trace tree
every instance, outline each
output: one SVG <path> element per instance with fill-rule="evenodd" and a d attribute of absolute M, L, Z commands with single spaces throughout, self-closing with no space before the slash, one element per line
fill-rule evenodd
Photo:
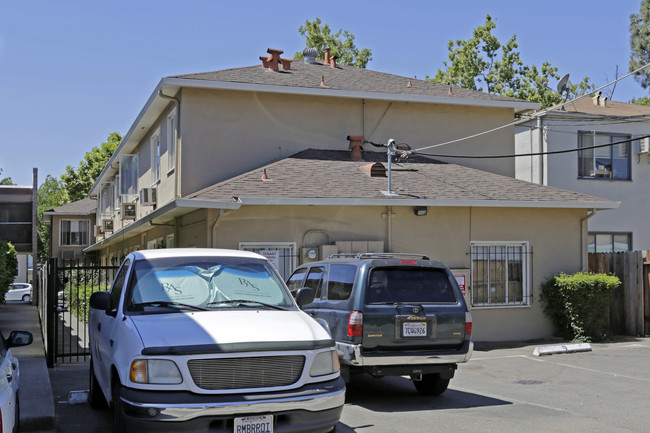
<path fill-rule="evenodd" d="M 537 102 L 546 107 L 562 102 L 565 97 L 549 87 L 551 79 L 559 80 L 558 68 L 554 67 L 548 62 L 544 62 L 541 67 L 524 65 L 519 52 L 515 34 L 503 45 L 492 32 L 496 25 L 488 13 L 485 24 L 473 30 L 472 38 L 465 40 L 448 41 L 449 60 L 442 63 L 446 69 L 439 69 L 434 77 L 425 77 L 430 81 L 454 86 Z M 569 98 L 577 97 L 594 88 L 588 77 L 577 84 L 568 83 Z"/>
<path fill-rule="evenodd" d="M 640 7 L 640 13 L 630 15 L 630 42 L 631 54 L 629 66 L 630 72 L 650 63 L 650 0 L 643 0 Z M 647 68 L 635 74 L 635 78 L 644 89 L 650 87 L 650 70 Z"/>
<path fill-rule="evenodd" d="M 16 184 L 12 181 L 11 177 L 8 177 L 0 179 L 0 185 L 14 185 Z M 0 174 L 2 174 L 2 170 L 3 171 L 0 167 Z"/>
<path fill-rule="evenodd" d="M 5 295 L 11 283 L 13 283 L 18 273 L 18 263 L 16 251 L 12 244 L 4 240 L 0 240 L 0 301 L 4 302 Z"/>
<path fill-rule="evenodd" d="M 93 147 L 91 151 L 87 153 L 77 168 L 67 165 L 65 173 L 60 177 L 63 182 L 69 199 L 73 202 L 81 199 L 87 196 L 90 190 L 121 141 L 122 137 L 119 133 L 115 132 L 110 134 L 106 142 L 102 143 L 99 147 Z"/>
<path fill-rule="evenodd" d="M 644 97 L 635 98 L 631 98 L 633 99 L 628 102 L 639 105 L 650 106 L 650 98 L 647 96 L 642 96 Z"/>
<path fill-rule="evenodd" d="M 317 17 L 314 21 L 307 20 L 305 24 L 299 28 L 300 34 L 306 37 L 306 46 L 310 48 L 315 48 L 318 52 L 318 59 L 324 60 L 325 48 L 330 47 L 331 49 L 330 54 L 337 57 L 338 63 L 365 69 L 369 61 L 372 60 L 372 53 L 370 49 L 358 49 L 354 43 L 355 36 L 346 30 L 340 30 L 333 34 L 328 24 L 322 24 L 321 19 Z M 295 59 L 300 59 L 304 57 L 302 52 L 297 52 L 294 56 Z"/>
<path fill-rule="evenodd" d="M 37 209 L 38 231 L 38 251 L 39 261 L 45 262 L 49 256 L 49 243 L 51 232 L 51 228 L 49 224 L 43 224 L 43 212 L 66 204 L 70 203 L 67 191 L 62 181 L 48 174 L 45 180 L 38 189 L 38 204 Z"/>

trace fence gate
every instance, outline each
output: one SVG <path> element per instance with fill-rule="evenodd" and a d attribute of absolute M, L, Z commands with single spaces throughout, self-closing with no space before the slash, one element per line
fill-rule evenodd
<path fill-rule="evenodd" d="M 101 266 L 89 261 L 74 261 L 66 260 L 61 262 L 56 259 L 50 259 L 43 274 L 47 280 L 40 286 L 46 289 L 46 296 L 41 297 L 43 306 L 41 313 L 44 329 L 47 363 L 50 368 L 58 362 L 67 363 L 85 361 L 90 354 L 89 350 L 87 322 L 90 295 L 95 292 L 109 290 L 118 266 Z"/>

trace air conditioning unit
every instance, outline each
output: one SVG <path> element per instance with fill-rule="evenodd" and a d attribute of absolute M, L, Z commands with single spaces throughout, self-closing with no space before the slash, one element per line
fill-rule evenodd
<path fill-rule="evenodd" d="M 113 232 L 114 230 L 114 224 L 112 219 L 106 219 L 104 220 L 103 221 L 103 232 Z"/>
<path fill-rule="evenodd" d="M 121 215 L 123 220 L 135 220 L 136 218 L 136 204 L 134 203 L 122 203 Z"/>
<path fill-rule="evenodd" d="M 639 153 L 650 153 L 650 137 L 646 137 L 639 140 Z"/>
<path fill-rule="evenodd" d="M 147 206 L 152 206 L 156 204 L 157 200 L 156 188 L 141 188 L 139 196 L 140 205 Z"/>
<path fill-rule="evenodd" d="M 94 228 L 94 233 L 95 237 L 102 235 L 103 235 L 104 231 L 103 232 L 103 227 L 100 225 L 95 225 Z"/>

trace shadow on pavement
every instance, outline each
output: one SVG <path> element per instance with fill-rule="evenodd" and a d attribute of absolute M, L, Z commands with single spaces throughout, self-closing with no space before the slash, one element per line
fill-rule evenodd
<path fill-rule="evenodd" d="M 445 409 L 466 409 L 471 408 L 510 405 L 514 403 L 477 394 L 453 390 L 453 378 L 450 384 L 450 388 L 439 396 L 421 396 L 415 389 L 411 380 L 403 377 L 386 377 L 378 379 L 373 378 L 369 375 L 363 374 L 354 376 L 347 387 L 346 398 L 346 404 L 357 405 L 372 411 L 385 412 L 403 412 Z"/>

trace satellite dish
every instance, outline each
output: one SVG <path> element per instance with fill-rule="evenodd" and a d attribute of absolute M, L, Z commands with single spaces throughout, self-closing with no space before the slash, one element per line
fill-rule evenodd
<path fill-rule="evenodd" d="M 558 93 L 562 94 L 563 93 L 567 90 L 567 85 L 569 77 L 569 74 L 565 74 L 560 80 L 557 86 L 557 89 Z"/>

